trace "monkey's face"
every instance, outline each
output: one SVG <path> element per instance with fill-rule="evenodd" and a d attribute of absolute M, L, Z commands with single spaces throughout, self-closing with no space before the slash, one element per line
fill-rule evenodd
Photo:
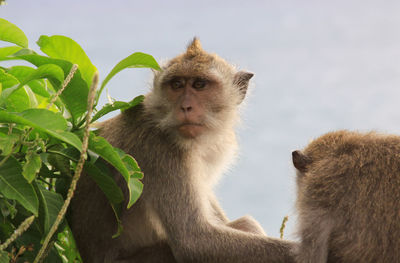
<path fill-rule="evenodd" d="M 161 129 L 170 133 L 177 134 L 181 138 L 190 140 L 206 134 L 212 135 L 220 133 L 225 135 L 224 131 L 231 129 L 237 119 L 237 107 L 245 97 L 249 81 L 254 74 L 237 70 L 215 54 L 209 54 L 202 49 L 199 41 L 195 39 L 189 46 L 186 52 L 165 63 L 161 71 L 155 72 L 153 90 L 146 97 L 144 104 L 148 111 L 153 115 L 152 119 L 156 122 Z"/>
<path fill-rule="evenodd" d="M 209 124 L 207 120 L 213 107 L 219 104 L 218 98 L 218 94 L 221 94 L 219 82 L 209 77 L 193 76 L 189 77 L 179 76 L 172 76 L 163 83 L 162 88 L 166 98 L 169 103 L 174 125 L 177 131 L 182 137 L 189 138 L 194 138 L 199 136 L 205 132 L 210 128 Z"/>

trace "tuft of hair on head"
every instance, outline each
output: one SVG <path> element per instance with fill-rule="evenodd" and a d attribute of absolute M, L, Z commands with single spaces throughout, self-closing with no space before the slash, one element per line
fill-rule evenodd
<path fill-rule="evenodd" d="M 189 57 L 194 57 L 200 54 L 204 53 L 204 49 L 203 51 L 200 41 L 197 37 L 194 37 L 192 41 L 188 46 L 185 55 Z"/>

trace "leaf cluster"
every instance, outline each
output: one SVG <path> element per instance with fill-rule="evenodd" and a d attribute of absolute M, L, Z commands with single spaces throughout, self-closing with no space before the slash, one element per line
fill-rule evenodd
<path fill-rule="evenodd" d="M 140 103 L 144 97 L 139 96 L 129 102 L 115 101 L 99 109 L 94 106 L 94 112 L 91 123 L 86 122 L 89 89 L 97 70 L 83 50 L 75 41 L 65 36 L 41 36 L 36 43 L 45 55 L 41 55 L 29 48 L 28 40 L 23 31 L 13 24 L 0 18 L 0 41 L 9 42 L 9 46 L 0 48 L 0 61 L 14 61 L 16 65 L 9 67 L 0 67 L 0 262 L 32 262 L 45 238 L 60 212 L 82 149 L 83 128 L 109 113 L 116 110 L 125 110 Z M 96 135 L 95 131 L 90 131 L 87 160 L 84 165 L 85 174 L 92 177 L 104 193 L 115 212 L 116 219 L 119 223 L 119 212 L 125 202 L 131 207 L 139 197 L 143 188 L 141 181 L 143 174 L 134 158 L 109 144 L 104 138 Z M 80 258 L 66 218 L 52 241 L 54 245 L 48 250 L 45 262 L 80 262 Z M 95 106 L 103 89 L 113 76 L 127 67 L 160 69 L 153 57 L 147 54 L 137 52 L 120 61 L 105 78 L 95 98 Z M 120 187 L 116 184 L 109 167 L 115 168 L 123 177 L 129 190 L 129 200 L 125 200 Z M 26 226 L 26 219 L 33 215 L 35 219 Z M 29 62 L 31 66 L 17 65 L 21 61 Z M 123 230 L 119 224 L 115 237 Z"/>

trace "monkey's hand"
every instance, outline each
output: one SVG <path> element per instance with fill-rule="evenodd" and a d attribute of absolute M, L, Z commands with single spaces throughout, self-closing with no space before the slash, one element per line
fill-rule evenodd
<path fill-rule="evenodd" d="M 250 233 L 262 235 L 266 235 L 265 231 L 259 223 L 259 222 L 255 220 L 252 216 L 248 215 L 246 215 L 234 221 L 229 222 L 227 225 L 235 229 Z"/>

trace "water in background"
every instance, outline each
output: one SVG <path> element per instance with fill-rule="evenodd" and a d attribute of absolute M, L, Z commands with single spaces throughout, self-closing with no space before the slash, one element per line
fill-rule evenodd
<path fill-rule="evenodd" d="M 309 140 L 330 130 L 341 129 L 375 130 L 398 133 L 400 126 L 399 100 L 400 96 L 400 1 L 314 1 L 310 0 L 298 1 L 277 0 L 273 1 L 168 1 L 78 0 L 62 1 L 40 0 L 8 0 L 8 5 L 0 7 L 0 16 L 18 25 L 28 36 L 31 48 L 38 49 L 34 42 L 43 34 L 49 35 L 60 34 L 71 37 L 80 44 L 104 77 L 118 61 L 137 50 L 151 54 L 158 60 L 175 56 L 182 51 L 193 36 L 199 36 L 205 49 L 216 53 L 236 64 L 255 73 L 251 91 L 242 110 L 243 121 L 238 131 L 241 149 L 237 162 L 221 181 L 217 191 L 218 196 L 229 217 L 233 219 L 246 214 L 253 215 L 263 226 L 269 235 L 278 236 L 281 222 L 285 214 L 290 216 L 286 236 L 293 239 L 295 226 L 294 206 L 295 194 L 295 174 L 291 164 L 291 151 L 305 146 Z M 122 71 L 108 85 L 109 94 L 119 100 L 127 101 L 136 95 L 145 93 L 149 85 L 150 74 L 148 69 Z M 101 103 L 107 103 L 103 96 Z"/>

